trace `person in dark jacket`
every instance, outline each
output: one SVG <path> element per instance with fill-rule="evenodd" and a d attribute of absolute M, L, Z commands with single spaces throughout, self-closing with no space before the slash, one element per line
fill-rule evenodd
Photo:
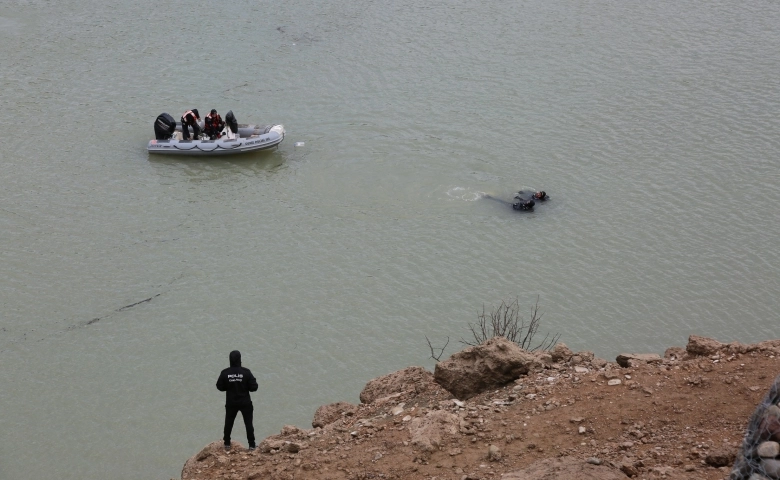
<path fill-rule="evenodd" d="M 199 113 L 197 109 L 192 109 L 185 112 L 181 117 L 182 132 L 182 136 L 183 140 L 190 140 L 190 135 L 188 126 L 192 127 L 194 134 L 194 138 L 196 141 L 199 137 L 201 132 L 198 122 L 200 119 Z"/>
<path fill-rule="evenodd" d="M 256 448 L 253 424 L 253 406 L 249 392 L 254 392 L 258 390 L 258 384 L 250 370 L 241 366 L 241 353 L 236 350 L 229 353 L 230 368 L 223 369 L 216 384 L 217 390 L 226 392 L 224 435 L 223 439 L 226 450 L 230 450 L 231 434 L 235 418 L 240 410 L 244 421 L 250 451 Z"/>
<path fill-rule="evenodd" d="M 224 127 L 226 125 L 219 114 L 218 114 L 216 109 L 212 109 L 209 115 L 206 116 L 204 130 L 205 134 L 209 136 L 212 141 L 220 137 L 220 133 Z"/>

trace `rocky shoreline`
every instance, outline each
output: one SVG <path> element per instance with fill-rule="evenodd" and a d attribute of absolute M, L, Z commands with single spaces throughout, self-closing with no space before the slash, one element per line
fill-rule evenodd
<path fill-rule="evenodd" d="M 561 343 L 549 352 L 527 352 L 499 336 L 477 347 L 470 347 L 437 364 L 434 374 L 420 367 L 410 367 L 370 381 L 360 394 L 360 405 L 341 402 L 320 407 L 315 413 L 311 429 L 285 425 L 279 434 L 265 438 L 252 453 L 235 441 L 230 452 L 225 452 L 220 439 L 210 444 L 184 463 L 181 480 L 309 479 L 336 480 L 389 479 L 518 480 L 565 479 L 606 480 L 632 478 L 682 480 L 772 480 L 780 478 L 780 379 L 780 339 L 749 345 L 691 336 L 685 348 L 672 346 L 663 354 L 620 354 L 613 363 L 596 357 L 590 352 L 573 352 Z M 752 434 L 744 435 L 749 424 Z"/>

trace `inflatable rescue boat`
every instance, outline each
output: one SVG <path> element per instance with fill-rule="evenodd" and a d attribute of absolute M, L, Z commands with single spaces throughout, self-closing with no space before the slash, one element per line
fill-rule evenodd
<path fill-rule="evenodd" d="M 270 149 L 278 145 L 283 141 L 285 134 L 284 126 L 280 124 L 268 125 L 244 124 L 238 124 L 230 110 L 226 115 L 225 120 L 226 124 L 219 137 L 213 140 L 203 135 L 199 139 L 194 139 L 194 131 L 188 126 L 191 139 L 183 140 L 181 123 L 174 121 L 173 117 L 166 113 L 160 114 L 154 122 L 155 139 L 148 142 L 147 149 L 149 153 L 157 154 L 203 156 L 212 156 L 243 153 Z M 203 130 L 203 120 L 198 124 Z"/>

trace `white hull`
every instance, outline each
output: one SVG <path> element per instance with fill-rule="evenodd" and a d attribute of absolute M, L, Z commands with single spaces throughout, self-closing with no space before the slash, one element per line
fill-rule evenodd
<path fill-rule="evenodd" d="M 180 124 L 175 134 L 170 140 L 151 140 L 147 148 L 149 153 L 173 155 L 208 156 L 226 155 L 265 150 L 279 145 L 284 140 L 285 132 L 283 125 L 274 125 L 262 129 L 254 126 L 240 126 L 238 135 L 223 136 L 216 140 L 181 140 Z M 252 133 L 245 137 L 241 134 L 250 132 Z"/>

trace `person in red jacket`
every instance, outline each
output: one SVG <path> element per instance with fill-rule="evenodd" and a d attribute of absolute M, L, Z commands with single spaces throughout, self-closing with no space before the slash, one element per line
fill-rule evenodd
<path fill-rule="evenodd" d="M 230 451 L 232 427 L 238 412 L 242 413 L 249 445 L 249 450 L 254 450 L 256 447 L 253 424 L 253 406 L 249 392 L 255 392 L 258 388 L 257 382 L 250 370 L 241 366 L 241 353 L 236 350 L 229 353 L 230 367 L 222 371 L 216 384 L 217 390 L 226 392 L 224 435 L 224 447 L 226 451 Z"/>
<path fill-rule="evenodd" d="M 182 136 L 183 140 L 190 140 L 190 135 L 188 126 L 192 127 L 194 134 L 194 139 L 198 139 L 200 135 L 200 127 L 198 123 L 200 117 L 197 109 L 192 109 L 185 112 L 181 117 L 182 132 Z"/>
<path fill-rule="evenodd" d="M 205 124 L 204 131 L 212 140 L 216 139 L 220 137 L 220 133 L 224 127 L 226 125 L 219 114 L 218 114 L 216 109 L 212 109 L 205 119 Z"/>

